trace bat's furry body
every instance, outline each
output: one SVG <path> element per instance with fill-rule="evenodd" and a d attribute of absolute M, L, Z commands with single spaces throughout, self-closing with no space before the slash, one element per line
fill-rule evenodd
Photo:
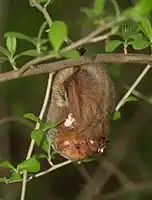
<path fill-rule="evenodd" d="M 91 155 L 96 152 L 102 152 L 108 135 L 109 123 L 110 116 L 114 108 L 115 100 L 115 91 L 112 83 L 106 72 L 101 64 L 89 64 L 87 65 L 83 65 L 79 67 L 73 67 L 61 70 L 55 76 L 53 81 L 52 90 L 51 102 L 49 108 L 47 118 L 48 121 L 52 121 L 57 123 L 58 125 L 56 129 L 51 129 L 48 134 L 48 137 L 51 145 L 55 150 L 68 159 L 77 160 L 83 159 Z"/>

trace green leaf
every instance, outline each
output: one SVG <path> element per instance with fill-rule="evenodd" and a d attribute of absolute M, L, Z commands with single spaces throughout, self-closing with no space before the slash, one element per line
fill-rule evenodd
<path fill-rule="evenodd" d="M 28 113 L 23 115 L 24 117 L 36 122 L 39 122 L 40 124 L 41 121 L 37 116 L 32 113 Z"/>
<path fill-rule="evenodd" d="M 22 40 L 25 40 L 31 43 L 35 46 L 36 46 L 36 43 L 34 39 L 28 36 L 21 33 L 15 32 L 7 32 L 4 34 L 4 38 L 11 37 L 15 37 Z"/>
<path fill-rule="evenodd" d="M 148 18 L 146 17 L 142 19 L 139 24 L 142 31 L 145 35 L 146 36 L 148 37 L 151 42 L 152 42 L 152 27 L 150 22 Z"/>
<path fill-rule="evenodd" d="M 134 40 L 142 38 L 142 34 L 140 33 L 138 33 L 129 37 Z"/>
<path fill-rule="evenodd" d="M 140 30 L 140 28 L 138 24 L 134 22 L 134 24 L 132 21 L 131 23 L 123 24 L 121 27 L 121 35 L 126 42 L 130 37 L 132 37 L 134 35 L 138 34 L 138 33 Z"/>
<path fill-rule="evenodd" d="M 152 4 L 151 0 L 140 0 L 139 3 L 138 5 L 137 3 L 137 7 L 136 11 L 138 14 L 143 16 L 148 15 L 149 12 L 152 11 Z"/>
<path fill-rule="evenodd" d="M 49 1 L 47 0 L 36 0 L 36 2 L 41 3 L 47 3 Z"/>
<path fill-rule="evenodd" d="M 96 15 L 101 15 L 102 14 L 104 10 L 105 0 L 94 0 L 94 8 L 93 9 Z"/>
<path fill-rule="evenodd" d="M 88 163 L 94 161 L 95 159 L 90 157 L 90 158 L 85 159 L 81 161 L 77 161 L 81 163 L 78 164 L 84 163 Z"/>
<path fill-rule="evenodd" d="M 8 58 L 10 57 L 10 54 L 6 48 L 0 46 L 0 53 L 4 55 Z"/>
<path fill-rule="evenodd" d="M 152 10 L 152 4 L 151 0 L 140 0 L 138 1 L 137 2 L 137 3 L 135 7 L 125 10 L 124 15 L 128 17 L 131 17 L 133 20 L 138 21 L 142 20 L 143 15 L 144 16 L 147 16 Z"/>
<path fill-rule="evenodd" d="M 149 45 L 150 47 L 150 42 L 144 37 L 143 36 L 136 38 L 132 43 L 132 47 L 137 50 L 140 50 L 148 47 Z"/>
<path fill-rule="evenodd" d="M 8 161 L 7 160 L 5 161 L 0 162 L 0 168 L 5 168 L 10 169 L 15 171 L 16 170 L 12 164 Z"/>
<path fill-rule="evenodd" d="M 113 115 L 112 120 L 116 120 L 121 118 L 121 113 L 118 111 L 116 111 Z"/>
<path fill-rule="evenodd" d="M 67 37 L 68 33 L 68 31 L 67 27 L 65 23 L 61 21 L 54 21 L 52 24 L 51 28 L 50 26 L 49 34 L 49 38 L 51 43 L 53 47 L 55 52 L 59 52 L 58 51 L 64 42 L 64 41 Z"/>
<path fill-rule="evenodd" d="M 17 54 L 14 58 L 14 60 L 18 59 L 19 57 L 26 56 L 36 57 L 40 56 L 40 55 L 37 50 L 33 49 L 31 49 L 26 51 L 19 53 L 21 54 Z"/>
<path fill-rule="evenodd" d="M 83 12 L 88 18 L 89 19 L 94 19 L 96 16 L 94 10 L 89 8 L 81 8 L 81 12 Z"/>
<path fill-rule="evenodd" d="M 48 151 L 49 146 L 48 141 L 45 137 L 45 135 L 44 131 L 40 130 L 35 130 L 31 132 L 31 138 L 35 140 L 36 144 L 42 148 L 45 152 L 49 152 Z"/>
<path fill-rule="evenodd" d="M 71 51 L 67 51 L 61 54 L 63 56 L 67 58 L 75 59 L 79 59 L 80 57 L 80 55 L 78 51 L 76 50 L 69 50 Z"/>
<path fill-rule="evenodd" d="M 11 176 L 8 181 L 9 182 L 10 181 L 14 181 L 21 180 L 22 179 L 20 173 L 18 172 L 13 171 Z"/>
<path fill-rule="evenodd" d="M 56 128 L 57 124 L 52 122 L 44 122 L 43 125 L 43 131 L 45 132 L 50 129 Z"/>
<path fill-rule="evenodd" d="M 45 154 L 36 154 L 31 157 L 34 158 L 38 160 L 38 159 L 47 158 L 49 156 Z"/>
<path fill-rule="evenodd" d="M 34 158 L 30 158 L 30 159 L 24 161 L 17 166 L 17 169 L 21 171 L 25 170 L 29 172 L 36 172 L 40 171 L 40 165 L 39 161 Z"/>
<path fill-rule="evenodd" d="M 129 97 L 125 99 L 125 102 L 138 101 L 138 99 L 134 96 L 129 96 Z"/>
<path fill-rule="evenodd" d="M 49 43 L 49 39 L 39 39 L 39 44 L 42 45 L 47 43 L 48 41 Z"/>
<path fill-rule="evenodd" d="M 115 50 L 118 46 L 121 46 L 119 45 L 123 43 L 123 42 L 119 40 L 108 40 L 107 39 L 105 48 L 106 52 L 111 52 Z"/>
<path fill-rule="evenodd" d="M 4 63 L 4 62 L 8 61 L 8 58 L 4 56 L 0 56 L 0 63 Z"/>
<path fill-rule="evenodd" d="M 15 54 L 17 45 L 16 37 L 12 36 L 9 36 L 8 38 L 7 36 L 6 43 L 7 48 L 11 55 L 12 56 Z"/>
<path fill-rule="evenodd" d="M 40 48 L 42 52 L 45 52 L 49 54 L 50 52 L 48 50 L 48 46 L 44 45 L 42 46 L 40 47 L 42 48 Z"/>
<path fill-rule="evenodd" d="M 0 179 L 0 184 L 1 182 L 6 183 L 7 182 L 7 178 L 5 177 L 1 178 Z"/>

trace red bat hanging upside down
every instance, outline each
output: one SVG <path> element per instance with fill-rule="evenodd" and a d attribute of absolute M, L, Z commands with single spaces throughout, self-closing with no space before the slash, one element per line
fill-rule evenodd
<path fill-rule="evenodd" d="M 49 130 L 48 134 L 48 138 L 51 145 L 55 151 L 59 153 L 64 157 L 71 160 L 81 160 L 93 155 L 94 153 L 98 152 L 103 153 L 107 139 L 108 133 L 110 116 L 114 109 L 115 101 L 115 91 L 112 83 L 106 72 L 101 64 L 90 64 L 77 67 L 73 67 L 61 70 L 54 77 L 52 88 L 52 92 L 51 101 L 48 111 L 47 120 L 55 122 L 58 124 L 56 128 Z"/>

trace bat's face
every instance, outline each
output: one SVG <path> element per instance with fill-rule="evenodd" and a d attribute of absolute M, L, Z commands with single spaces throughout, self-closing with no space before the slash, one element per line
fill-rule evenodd
<path fill-rule="evenodd" d="M 63 123 L 58 126 L 52 135 L 51 144 L 54 150 L 59 153 L 64 157 L 71 160 L 82 160 L 87 158 L 91 156 L 96 152 L 103 153 L 105 146 L 105 138 L 100 137 L 100 140 L 93 140 L 92 138 L 88 137 L 87 132 L 86 134 L 84 129 L 82 132 L 77 132 L 77 128 L 76 130 L 74 127 L 76 124 L 75 120 L 73 120 L 74 118 L 70 115 L 71 117 Z"/>
<path fill-rule="evenodd" d="M 73 131 L 67 133 L 58 135 L 55 140 L 55 149 L 64 157 L 71 160 L 81 160 L 87 158 L 90 154 L 91 156 L 91 150 L 83 134 L 80 135 L 75 132 L 71 132 Z"/>
<path fill-rule="evenodd" d="M 75 132 L 71 132 L 66 134 L 61 134 L 53 140 L 55 145 L 53 145 L 55 151 L 59 152 L 62 156 L 68 159 L 73 160 L 82 160 L 87 158 L 96 152 L 101 153 L 103 153 L 105 146 L 105 141 L 103 140 L 102 144 L 97 142 L 98 141 L 88 140 L 86 139 L 83 134 L 79 135 L 79 134 Z"/>

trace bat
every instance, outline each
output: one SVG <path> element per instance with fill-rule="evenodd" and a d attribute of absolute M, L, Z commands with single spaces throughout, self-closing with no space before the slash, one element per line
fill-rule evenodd
<path fill-rule="evenodd" d="M 79 66 L 67 68 L 59 71 L 55 74 L 52 85 L 52 90 L 51 101 L 48 110 L 47 117 L 47 121 L 56 122 L 57 124 L 56 128 L 48 130 L 48 139 L 50 144 L 55 151 L 64 157 L 73 161 L 82 160 L 94 155 L 96 153 L 103 153 L 107 141 L 109 130 L 109 123 L 111 115 L 114 110 L 115 102 L 115 89 L 113 84 L 102 64 L 91 63 Z"/>

